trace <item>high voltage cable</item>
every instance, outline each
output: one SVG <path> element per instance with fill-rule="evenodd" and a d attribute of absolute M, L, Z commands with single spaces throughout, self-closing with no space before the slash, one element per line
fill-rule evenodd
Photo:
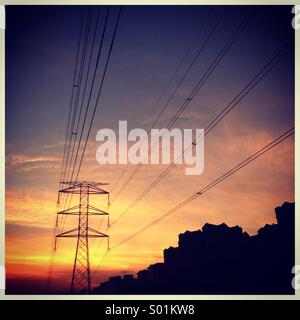
<path fill-rule="evenodd" d="M 87 25 L 83 47 L 83 52 L 80 69 L 80 75 L 78 80 L 77 89 L 78 87 L 75 103 L 75 110 L 77 110 L 78 106 L 79 99 L 82 81 L 84 73 L 84 69 L 88 44 L 90 29 L 93 18 L 91 8 L 87 17 Z M 76 146 L 77 134 L 78 128 L 75 129 L 76 115 L 77 111 L 75 111 L 75 115 L 73 115 L 73 121 L 72 126 L 70 131 L 71 137 L 71 141 L 73 143 L 69 148 L 69 155 L 67 163 L 67 167 L 65 175 L 63 176 L 63 180 L 67 180 L 70 172 L 70 168 L 72 164 L 74 152 L 75 144 Z M 86 86 L 88 75 L 88 73 L 90 66 L 93 53 L 94 42 L 99 18 L 99 10 L 98 10 L 94 32 L 93 38 L 93 42 L 88 63 L 88 70 L 86 73 L 86 77 L 84 87 L 84 92 L 85 93 Z M 60 221 L 59 232 L 63 231 L 62 230 L 62 226 L 64 225 L 64 221 L 65 217 L 62 217 Z M 66 207 L 68 198 L 68 194 L 65 196 L 63 208 L 64 210 Z M 78 124 L 80 121 L 81 114 L 82 108 L 81 104 L 77 122 Z M 82 95 L 82 99 L 84 99 L 84 94 Z M 73 135 L 75 137 L 73 141 Z"/>
<path fill-rule="evenodd" d="M 63 158 L 61 166 L 61 170 L 58 185 L 58 192 L 61 185 L 61 181 L 65 173 L 66 159 L 69 138 L 70 124 L 72 115 L 73 107 L 73 101 L 75 92 L 77 87 L 76 85 L 76 81 L 78 69 L 78 64 L 81 46 L 81 42 L 82 34 L 84 26 L 84 12 L 82 9 L 80 20 L 79 35 L 77 45 L 75 60 L 75 64 L 74 71 L 72 88 L 70 101 L 68 114 L 67 119 L 67 126 L 63 154 Z M 51 256 L 49 265 L 47 273 L 46 284 L 46 290 L 48 291 L 50 290 L 52 274 L 53 273 L 54 253 L 53 249 L 54 247 L 54 242 L 57 224 L 56 219 L 55 220 L 53 230 L 53 241 L 51 245 Z M 60 206 L 59 191 L 58 194 L 56 208 L 58 212 Z"/>
<path fill-rule="evenodd" d="M 76 129 L 76 135 L 78 132 L 78 130 L 82 111 L 84 102 L 84 99 L 87 87 L 89 72 L 90 74 L 90 69 L 93 55 L 95 43 L 96 36 L 98 29 L 99 20 L 101 12 L 101 8 L 99 8 L 97 12 L 95 27 L 93 37 L 91 49 L 91 54 L 89 59 L 87 73 L 85 81 L 83 95 L 81 103 L 79 115 L 77 124 Z"/>
<path fill-rule="evenodd" d="M 84 38 L 82 48 L 81 62 L 80 63 L 77 82 L 75 83 L 76 90 L 77 88 L 74 100 L 73 113 L 71 121 L 70 129 L 69 134 L 70 135 L 66 158 L 65 169 L 64 176 L 63 174 L 62 180 L 65 180 L 66 178 L 69 174 L 70 166 L 72 161 L 74 146 L 76 142 L 77 141 L 73 140 L 74 136 L 74 127 L 76 119 L 78 106 L 78 101 L 81 89 L 81 84 L 84 71 L 84 67 L 86 58 L 86 53 L 88 42 L 89 35 L 90 31 L 91 17 L 91 9 L 88 9 L 86 19 L 86 25 Z"/>
<path fill-rule="evenodd" d="M 97 109 L 100 96 L 101 95 L 104 82 L 110 59 L 113 47 L 115 40 L 118 27 L 120 19 L 122 9 L 123 8 L 119 7 L 118 15 L 117 16 L 117 20 L 114 29 L 113 34 L 109 48 L 108 54 L 106 60 L 99 88 L 98 93 L 92 114 L 84 145 L 79 164 L 75 180 L 75 184 L 78 179 L 81 167 L 85 152 L 88 140 L 91 130 L 96 111 Z M 76 155 L 72 172 L 71 181 L 73 181 L 73 177 L 75 170 L 78 153 L 76 153 Z M 97 58 L 97 67 L 98 65 L 99 59 L 101 51 L 101 49 L 100 48 L 99 53 L 99 54 Z M 104 30 L 102 39 L 101 43 L 103 43 L 104 33 L 105 35 L 105 30 Z M 65 220 L 64 220 L 62 224 L 62 228 L 63 230 Z M 105 27 L 106 29 L 107 22 L 107 18 L 106 21 Z M 71 194 L 71 200 L 73 195 L 74 194 Z M 106 17 L 108 18 L 108 12 Z M 69 204 L 71 201 L 70 199 Z"/>
<path fill-rule="evenodd" d="M 66 173 L 67 178 L 69 174 L 69 169 L 72 163 L 72 160 L 74 151 L 74 147 L 76 143 L 76 132 L 74 131 L 77 115 L 78 103 L 80 95 L 82 80 L 84 73 L 84 69 L 88 44 L 91 22 L 91 17 L 92 15 L 91 10 L 90 8 L 87 17 L 87 24 L 83 46 L 83 53 L 80 66 L 78 83 L 77 84 L 78 89 L 76 92 L 74 107 L 73 117 L 72 121 L 70 134 L 71 136 L 71 143 L 73 139 L 74 136 L 74 140 L 72 149 L 71 153 L 69 153 L 71 156 L 69 160 L 69 167 L 68 164 L 67 162 L 68 169 Z"/>
<path fill-rule="evenodd" d="M 221 13 L 214 25 L 212 29 L 204 40 L 202 44 L 186 70 L 173 90 L 171 94 L 152 123 L 151 127 L 147 130 L 148 134 L 154 127 L 157 123 L 175 95 L 179 88 L 182 84 L 190 72 L 192 68 L 199 58 L 204 49 L 216 30 L 221 21 L 223 17 L 223 9 Z M 150 116 L 152 115 L 154 111 L 158 106 L 170 85 L 173 81 L 173 77 L 174 78 L 178 72 L 193 46 L 195 40 L 199 38 L 202 33 L 204 29 L 204 24 L 210 21 L 210 17 L 212 12 L 211 11 L 207 17 L 207 21 L 204 20 L 201 26 L 201 31 L 196 37 L 190 45 L 176 69 L 163 91 L 158 100 L 151 111 Z M 110 193 L 112 193 L 115 188 L 118 184 L 129 167 L 131 165 L 128 163 L 120 173 L 118 177 L 112 186 Z M 114 180 L 117 175 L 113 177 Z"/>
<path fill-rule="evenodd" d="M 71 175 L 71 179 L 67 179 L 73 181 L 74 173 L 77 160 L 79 153 L 81 143 L 85 127 L 89 109 L 93 91 L 94 86 L 98 69 L 100 61 L 101 53 L 102 53 L 104 40 L 107 27 L 108 19 L 110 10 L 109 6 L 106 11 L 102 33 L 96 61 L 91 84 L 87 103 L 86 107 L 83 121 L 79 139 L 77 147 Z M 67 194 L 64 209 L 66 208 L 68 204 L 69 194 Z M 72 198 L 72 193 L 71 195 L 71 200 Z M 70 200 L 69 203 L 71 202 Z"/>
<path fill-rule="evenodd" d="M 84 13 L 82 10 L 81 18 L 80 29 L 77 47 L 75 62 L 74 74 L 73 79 L 72 90 L 69 109 L 68 115 L 66 135 L 65 140 L 61 170 L 58 186 L 58 192 L 60 188 L 61 182 L 63 180 L 64 170 L 65 172 L 66 158 L 66 152 L 68 144 L 69 137 L 70 123 L 72 115 L 73 107 L 73 99 L 76 86 L 76 80 L 78 68 L 78 61 L 80 52 L 81 44 L 81 39 L 83 28 Z M 57 201 L 57 205 L 59 205 L 59 197 L 58 197 Z M 58 193 L 59 196 L 59 192 Z"/>
<path fill-rule="evenodd" d="M 236 106 L 243 100 L 270 71 L 278 64 L 288 51 L 288 47 L 284 47 L 279 50 L 265 66 L 258 72 L 228 105 L 207 125 L 204 130 L 204 136 L 210 133 L 219 122 Z M 177 165 L 180 158 L 187 152 L 194 148 L 199 139 L 197 137 L 188 148 L 184 149 L 181 156 L 180 156 L 173 162 L 135 199 L 116 219 L 116 220 L 112 222 L 111 227 L 115 224 L 135 206 L 138 202 L 160 182 L 163 178 L 167 176 L 172 169 Z"/>
<path fill-rule="evenodd" d="M 161 221 L 167 217 L 174 213 L 198 197 L 211 189 L 252 162 L 288 138 L 294 134 L 294 128 L 290 129 L 262 148 L 250 156 L 228 171 L 207 185 L 203 188 L 186 199 L 182 202 L 171 209 L 159 217 L 149 223 L 145 226 L 134 233 L 130 236 L 121 241 L 111 248 L 111 251 L 115 249 L 134 238 Z"/>
<path fill-rule="evenodd" d="M 197 40 L 199 39 L 203 32 L 206 23 L 209 22 L 212 14 L 212 9 L 210 9 L 210 11 L 206 18 L 206 21 L 204 18 L 200 28 L 200 33 L 199 31 L 195 37 L 194 37 L 189 45 L 180 61 L 172 75 L 164 88 L 155 104 L 151 110 L 150 115 L 151 116 L 155 111 L 161 102 L 166 93 L 170 86 L 173 82 L 178 72 L 181 68 L 184 62 L 188 56 L 196 41 Z M 187 70 L 190 70 L 192 66 L 196 61 L 203 50 L 203 44 L 200 49 L 197 53 L 196 55 L 193 59 Z M 184 78 L 185 78 L 185 75 L 190 71 L 186 71 L 184 74 Z M 183 78 L 179 83 L 183 81 L 184 80 Z"/>
<path fill-rule="evenodd" d="M 78 131 L 82 112 L 83 108 L 88 81 L 94 51 L 96 36 L 98 29 L 99 20 L 101 12 L 101 8 L 98 8 L 96 16 L 96 20 L 93 34 L 92 39 L 92 43 L 90 52 L 86 74 L 82 96 L 79 113 L 77 121 L 76 130 L 73 126 L 73 135 L 75 136 L 71 154 L 71 159 L 69 165 L 69 169 L 72 165 L 73 161 L 74 151 L 78 134 Z M 69 173 L 69 171 L 67 175 L 64 179 L 64 180 L 68 180 Z"/>
<path fill-rule="evenodd" d="M 78 170 L 77 172 L 75 182 L 76 180 L 77 182 L 80 171 L 85 152 L 87 144 L 87 143 L 91 130 L 95 115 L 97 109 L 100 96 L 102 92 L 102 89 L 106 74 L 109 63 L 111 56 L 112 51 L 115 40 L 118 27 L 120 19 L 122 8 L 121 6 L 118 13 L 117 20 L 114 30 L 108 54 L 102 77 L 99 89 L 91 119 L 83 150 L 80 161 Z"/>
<path fill-rule="evenodd" d="M 92 92 L 95 80 L 100 57 L 102 51 L 103 41 L 106 29 L 109 12 L 109 6 L 106 13 L 104 25 L 102 33 L 99 47 L 97 57 L 96 66 L 94 71 L 93 76 L 92 82 L 89 94 L 88 102 L 86 108 L 83 122 L 80 137 L 80 139 L 78 143 L 78 146 L 74 162 L 75 163 L 78 153 L 82 136 L 84 131 L 85 124 L 88 112 L 90 100 L 92 95 Z M 72 198 L 73 194 L 71 194 L 71 198 L 69 198 L 70 194 L 66 194 L 64 203 L 63 208 L 64 211 L 67 208 L 68 204 L 68 199 L 70 205 Z M 64 227 L 66 216 L 62 216 L 60 223 L 59 229 L 59 233 L 61 233 Z M 70 169 L 73 163 L 69 163 L 68 175 L 65 178 L 65 180 L 69 180 Z M 96 30 L 97 24 L 98 23 L 96 23 L 94 35 L 98 31 Z M 91 52 L 91 60 L 93 52 Z M 72 180 L 74 176 L 72 176 L 70 180 Z M 99 12 L 98 10 L 98 14 L 101 14 Z M 74 148 L 75 144 L 74 146 L 73 144 L 73 150 Z M 99 17 L 98 15 L 96 16 Z M 88 73 L 87 76 L 88 78 Z M 84 100 L 84 95 L 83 98 Z"/>
<path fill-rule="evenodd" d="M 92 78 L 91 86 L 90 87 L 88 99 L 86 107 L 83 121 L 80 135 L 77 147 L 72 171 L 70 179 L 67 177 L 66 181 L 67 180 L 71 180 L 72 181 L 73 179 L 75 167 L 77 160 L 84 130 L 86 123 L 87 118 L 90 105 L 90 103 L 95 82 L 98 69 L 101 55 L 103 47 L 104 39 L 106 31 L 109 14 L 110 8 L 109 6 L 108 8 L 105 15 L 103 30 L 102 31 L 100 43 L 97 55 L 96 62 Z M 67 194 L 65 203 L 64 208 L 64 209 L 67 207 L 69 194 Z"/>
<path fill-rule="evenodd" d="M 220 63 L 226 55 L 230 49 L 237 40 L 240 35 L 244 30 L 248 22 L 248 18 L 244 18 L 228 41 L 226 42 L 224 46 L 205 72 L 190 93 L 186 99 L 169 122 L 166 129 L 170 129 L 175 123 L 187 107 L 188 107 L 192 100 L 206 82 L 209 77 L 215 69 Z M 116 199 L 122 192 L 133 178 L 139 170 L 143 165 L 142 163 L 139 163 L 134 170 L 128 177 L 114 197 L 113 196 L 112 202 L 116 200 Z M 149 158 L 149 151 L 147 156 L 143 159 Z"/>
<path fill-rule="evenodd" d="M 85 32 L 83 40 L 81 56 L 81 59 L 78 72 L 78 77 L 76 82 L 74 86 L 76 89 L 75 101 L 72 95 L 73 107 L 73 112 L 72 119 L 70 124 L 69 133 L 69 141 L 68 146 L 66 150 L 66 154 L 65 167 L 64 172 L 62 176 L 63 181 L 67 175 L 68 176 L 71 149 L 75 142 L 74 141 L 72 145 L 73 137 L 74 125 L 76 118 L 77 109 L 78 101 L 78 97 L 80 92 L 83 73 L 85 61 L 87 44 L 88 44 L 88 40 L 90 28 L 91 16 L 91 9 L 88 9 L 86 16 L 86 21 Z M 63 222 L 60 220 L 59 231 Z M 59 209 L 61 200 L 59 201 L 58 209 Z M 56 222 L 56 227 L 58 223 L 58 216 Z M 82 33 L 83 29 L 82 28 L 81 33 Z M 58 195 L 58 200 L 60 196 Z M 81 34 L 80 38 L 81 40 Z"/>
<path fill-rule="evenodd" d="M 160 118 L 164 110 L 165 110 L 177 91 L 180 86 L 187 76 L 193 66 L 197 60 L 215 31 L 221 20 L 222 14 L 214 26 L 212 30 L 194 57 L 192 61 L 189 65 L 183 76 L 173 91 L 171 95 L 165 104 L 162 111 L 159 114 L 154 121 L 149 131 L 153 128 Z M 205 25 L 205 21 L 203 21 L 200 32 L 196 36 L 192 41 L 190 45 L 185 52 L 182 58 L 168 82 L 158 99 L 156 103 L 151 110 L 150 115 L 151 116 L 157 108 L 161 101 L 174 79 L 186 59 L 192 48 L 195 42 L 200 36 L 202 34 L 204 25 Z M 125 169 L 121 173 L 112 187 L 111 192 L 112 192 L 122 177 L 125 172 L 128 168 L 128 163 Z M 106 257 L 107 251 L 100 263 L 102 264 Z M 207 18 L 208 22 L 210 20 L 211 10 Z M 112 180 L 114 180 L 117 175 L 115 174 Z M 99 265 L 95 271 L 96 272 L 99 267 Z M 98 250 L 101 247 L 99 246 Z"/>

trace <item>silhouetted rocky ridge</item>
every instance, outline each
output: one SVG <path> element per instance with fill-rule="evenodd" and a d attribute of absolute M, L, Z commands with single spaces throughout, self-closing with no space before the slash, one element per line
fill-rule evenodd
<path fill-rule="evenodd" d="M 250 236 L 238 226 L 230 227 L 225 224 L 215 225 L 206 223 L 200 231 L 187 231 L 179 235 L 178 247 L 171 247 L 164 250 L 164 262 L 151 265 L 146 269 L 138 272 L 136 276 L 130 275 L 112 277 L 93 290 L 95 294 L 295 294 L 291 284 L 293 276 L 291 271 L 295 263 L 295 204 L 285 202 L 282 206 L 275 209 L 277 224 L 267 225 L 258 230 L 256 235 Z"/>

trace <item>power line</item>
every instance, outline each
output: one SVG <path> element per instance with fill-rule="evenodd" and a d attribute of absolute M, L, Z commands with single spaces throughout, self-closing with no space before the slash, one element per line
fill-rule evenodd
<path fill-rule="evenodd" d="M 189 105 L 195 96 L 203 86 L 206 82 L 215 69 L 221 62 L 231 48 L 237 40 L 238 38 L 245 28 L 248 21 L 248 17 L 246 17 L 240 23 L 235 31 L 218 54 L 192 90 L 181 106 L 179 108 L 173 117 L 172 117 L 167 126 L 167 129 L 170 129 L 175 123 L 184 111 Z M 130 182 L 142 166 L 143 166 L 142 161 L 135 167 L 133 172 L 129 176 L 123 184 L 115 196 L 113 197 L 112 202 L 116 200 L 116 199 L 122 192 Z M 149 150 L 148 152 L 148 159 L 149 157 Z M 159 144 L 161 140 L 160 138 Z M 145 157 L 143 160 L 147 158 Z"/>
<path fill-rule="evenodd" d="M 92 94 L 96 78 L 97 72 L 99 66 L 100 58 L 103 48 L 104 39 L 106 31 L 108 20 L 109 15 L 110 7 L 108 7 L 105 17 L 104 22 L 100 43 L 97 55 L 96 62 L 94 70 L 91 84 L 87 103 L 86 107 L 83 121 L 80 135 L 78 143 L 75 157 L 72 171 L 70 180 L 72 181 L 73 180 L 74 172 L 79 152 L 80 146 L 82 139 L 87 118 L 90 105 L 91 97 L 92 99 Z M 64 208 L 66 208 L 69 195 L 70 194 L 67 194 Z M 71 195 L 71 199 L 72 199 L 72 193 Z M 67 177 L 66 181 L 69 178 Z M 69 204 L 70 205 L 71 200 Z"/>
<path fill-rule="evenodd" d="M 93 77 L 90 89 L 89 96 L 85 112 L 84 118 L 80 135 L 80 137 L 77 148 L 76 155 L 74 161 L 74 166 L 76 163 L 78 154 L 82 136 L 84 131 L 85 124 L 88 112 L 90 100 L 91 100 L 92 92 L 96 76 L 96 74 L 98 66 L 100 60 L 100 56 L 102 51 L 103 42 L 106 29 L 109 12 L 109 6 L 106 13 L 104 25 L 102 33 L 99 47 L 97 56 L 96 65 L 93 75 Z M 70 206 L 72 200 L 73 194 L 71 193 L 70 199 L 69 197 L 69 193 L 67 193 L 65 199 L 63 209 L 64 210 L 69 206 Z M 65 223 L 66 217 L 67 216 L 63 216 L 61 219 L 59 229 L 59 234 L 63 231 Z M 74 171 L 73 167 L 71 179 L 69 179 L 70 169 L 72 165 L 71 161 L 69 164 L 68 173 L 64 179 L 64 180 L 73 180 Z M 96 24 L 95 28 L 95 32 L 97 32 L 96 28 L 98 24 Z M 91 54 L 90 58 L 92 59 L 92 51 Z M 74 149 L 75 143 L 73 146 L 73 151 Z M 88 73 L 87 76 L 88 78 Z M 83 98 L 84 100 L 84 95 Z M 59 238 L 58 241 L 59 243 Z"/>
<path fill-rule="evenodd" d="M 139 235 L 145 231 L 180 209 L 201 195 L 202 195 L 226 179 L 267 152 L 294 134 L 294 128 L 292 128 L 287 131 L 259 150 L 250 156 L 228 171 L 213 181 L 197 192 L 192 195 L 176 206 L 162 215 L 134 233 L 111 248 L 113 250 Z"/>
<path fill-rule="evenodd" d="M 76 180 L 77 181 L 81 167 L 86 148 L 88 139 L 90 134 L 95 115 L 97 109 L 100 96 L 102 92 L 102 89 L 107 70 L 109 63 L 114 43 L 120 19 L 122 8 L 121 6 L 118 13 L 117 20 L 114 30 L 113 35 L 110 46 L 107 59 L 105 65 L 100 85 L 99 89 L 91 119 L 86 138 L 83 150 L 79 164 L 78 170 L 77 173 L 75 181 Z"/>
<path fill-rule="evenodd" d="M 88 64 L 87 73 L 85 81 L 83 94 L 81 103 L 79 115 L 77 124 L 76 129 L 76 133 L 78 132 L 79 124 L 83 107 L 85 94 L 86 92 L 88 80 L 88 76 L 90 73 L 90 69 L 93 55 L 95 43 L 96 36 L 98 29 L 99 20 L 101 13 L 101 8 L 99 8 L 97 12 L 96 20 L 93 37 L 91 49 L 91 52 Z"/>
<path fill-rule="evenodd" d="M 82 81 L 84 73 L 84 69 L 88 44 L 89 37 L 91 24 L 91 21 L 92 13 L 90 8 L 87 15 L 87 18 L 85 34 L 83 46 L 83 52 L 80 66 L 79 73 L 78 83 L 76 84 L 77 88 L 74 105 L 74 109 L 73 116 L 70 133 L 71 145 L 74 136 L 73 146 L 72 147 L 72 151 L 68 151 L 71 156 L 69 160 L 69 166 L 67 161 L 67 166 L 66 177 L 68 177 L 69 173 L 69 169 L 72 163 L 73 155 L 74 151 L 74 147 L 76 143 L 76 136 L 77 134 L 74 129 L 75 129 L 75 124 L 77 116 L 78 104 L 79 99 L 80 95 Z M 63 180 L 67 179 L 64 176 Z M 78 120 L 80 119 L 78 115 Z"/>
<path fill-rule="evenodd" d="M 187 68 L 167 100 L 162 107 L 159 113 L 153 121 L 151 127 L 146 131 L 150 132 L 158 122 L 164 112 L 167 108 L 174 97 L 176 93 L 184 81 L 199 58 L 210 40 L 215 32 L 223 17 L 224 11 L 222 10 L 221 14 L 214 24 L 212 29 L 209 33 L 207 37 L 206 37 Z M 204 19 L 201 25 L 200 31 L 189 46 L 180 62 L 176 68 L 159 98 L 157 102 L 152 109 L 150 115 L 151 116 L 157 108 L 162 99 L 185 60 L 194 44 L 195 41 L 199 38 L 202 33 L 204 29 L 205 24 L 210 21 L 210 17 L 212 13 L 211 9 L 205 21 Z M 130 166 L 129 162 L 120 173 L 116 180 L 113 184 L 110 192 L 112 193 L 115 188 L 118 184 L 121 179 Z M 117 196 L 121 193 L 124 188 L 126 187 L 127 183 L 126 184 L 122 190 L 118 192 L 114 199 L 115 200 Z M 131 180 L 133 176 L 130 176 L 130 180 Z M 117 175 L 113 177 L 114 180 Z"/>
<path fill-rule="evenodd" d="M 76 86 L 76 80 L 78 69 L 78 61 L 80 52 L 81 44 L 81 39 L 83 28 L 84 12 L 82 11 L 81 17 L 80 30 L 77 47 L 76 53 L 75 64 L 73 80 L 71 97 L 67 121 L 67 127 L 65 141 L 64 149 L 63 153 L 63 157 L 60 176 L 58 186 L 58 191 L 60 188 L 60 181 L 63 180 L 64 171 L 66 163 L 66 152 L 68 144 L 69 137 L 70 123 L 72 115 L 73 103 L 74 94 Z M 59 205 L 59 196 L 57 200 L 57 205 Z"/>
<path fill-rule="evenodd" d="M 84 26 L 84 12 L 82 9 L 80 20 L 79 35 L 78 39 L 75 59 L 75 63 L 73 79 L 71 95 L 68 114 L 67 119 L 67 126 L 64 146 L 63 157 L 61 168 L 60 176 L 58 184 L 58 190 L 60 189 L 61 181 L 65 173 L 66 158 L 68 146 L 70 126 L 73 108 L 73 101 L 75 92 L 77 88 L 76 83 L 77 74 L 78 70 L 78 64 L 81 46 L 81 42 L 82 34 Z M 51 245 L 51 257 L 47 274 L 46 285 L 46 290 L 49 291 L 50 289 L 53 270 L 54 256 L 54 249 L 53 251 L 55 240 L 55 236 L 57 225 L 57 220 L 55 219 L 53 230 L 53 241 Z M 58 212 L 60 206 L 60 202 L 59 191 L 58 194 L 56 207 Z"/>
<path fill-rule="evenodd" d="M 200 27 L 200 30 L 192 40 L 176 68 L 160 95 L 158 99 L 152 109 L 151 108 L 150 116 L 152 115 L 160 104 L 162 100 L 170 86 L 173 82 L 178 72 L 181 68 L 184 62 L 190 53 L 192 48 L 197 40 L 199 39 L 202 34 L 204 30 L 205 24 L 211 20 L 212 10 L 211 8 L 208 14 L 207 13 L 206 19 L 203 19 L 203 21 Z M 183 78 L 185 78 L 187 74 L 192 67 L 193 65 L 199 57 L 204 48 L 203 44 L 200 49 L 195 56 L 184 74 Z M 184 79 L 179 81 L 179 83 L 183 83 Z"/>
<path fill-rule="evenodd" d="M 87 50 L 91 24 L 93 19 L 91 8 L 87 16 L 85 37 L 82 52 L 82 56 L 78 81 L 77 86 L 77 92 L 74 109 L 75 109 L 75 114 L 73 115 L 73 119 L 71 128 L 70 133 L 70 144 L 68 156 L 66 166 L 66 172 L 62 179 L 63 180 L 68 180 L 69 175 L 72 164 L 74 153 L 75 144 L 76 145 L 78 126 L 75 131 L 76 113 L 77 111 L 80 93 L 82 81 L 83 76 Z M 94 30 L 93 41 L 91 50 L 88 65 L 88 69 L 86 73 L 86 77 L 84 87 L 84 91 L 82 95 L 82 103 L 83 103 L 86 86 L 89 73 L 89 70 L 92 58 L 94 45 L 95 35 L 96 35 L 99 16 L 99 9 L 98 11 L 96 21 L 95 29 Z M 66 217 L 62 217 L 60 221 L 59 232 L 62 232 Z M 65 209 L 67 205 L 68 197 L 68 193 L 64 199 L 63 209 Z M 77 123 L 79 123 L 81 117 L 82 105 L 81 105 Z"/>
<path fill-rule="evenodd" d="M 237 95 L 204 129 L 204 136 L 208 135 L 214 128 L 218 123 L 222 121 L 224 117 L 238 105 L 258 84 L 281 60 L 284 57 L 288 50 L 288 47 L 285 46 L 279 50 L 261 70 L 257 73 Z M 188 148 L 184 149 L 181 156 L 180 156 L 165 169 L 144 191 L 118 216 L 115 221 L 112 222 L 111 227 L 115 224 L 135 206 L 144 196 L 152 190 L 155 186 L 173 170 L 178 163 L 179 159 L 187 152 L 194 148 L 199 139 L 200 138 L 196 138 Z"/>
<path fill-rule="evenodd" d="M 91 9 L 89 9 L 86 14 L 85 21 L 86 19 L 85 26 L 85 31 L 83 36 L 83 40 L 81 54 L 81 59 L 78 72 L 78 77 L 76 82 L 75 80 L 74 88 L 76 88 L 76 92 L 75 97 L 76 98 L 72 97 L 73 105 L 73 113 L 69 129 L 69 138 L 68 147 L 66 151 L 66 156 L 64 172 L 60 181 L 65 180 L 69 173 L 70 160 L 72 160 L 70 157 L 71 151 L 74 147 L 75 141 L 73 141 L 74 131 L 74 125 L 76 118 L 77 109 L 78 103 L 78 97 L 80 92 L 85 62 L 87 45 L 88 43 L 91 19 L 90 20 L 91 14 Z M 56 220 L 56 225 L 58 228 L 58 230 L 61 230 L 62 222 L 62 219 L 58 227 L 58 216 Z M 59 200 L 58 211 L 60 207 L 60 199 Z M 66 201 L 66 198 L 61 200 L 63 201 L 61 202 Z M 82 28 L 81 33 L 84 32 Z M 61 197 L 58 195 L 58 199 Z M 81 35 L 80 38 L 81 40 Z"/>
<path fill-rule="evenodd" d="M 108 54 L 106 60 L 106 61 L 99 88 L 92 115 L 86 137 L 78 168 L 75 180 L 75 184 L 78 179 L 87 144 L 87 143 L 90 133 L 95 115 L 98 105 L 99 100 L 102 90 L 104 82 L 112 51 L 115 40 L 118 27 L 120 19 L 122 8 L 123 7 L 119 7 L 119 9 L 116 23 L 114 29 L 113 34 L 109 48 Z M 73 181 L 73 177 L 75 170 L 78 154 L 78 152 L 76 152 L 76 156 L 74 162 L 74 164 L 71 177 L 71 181 Z M 101 41 L 101 44 L 103 44 L 103 42 L 108 16 L 109 11 L 107 11 L 106 19 Z M 100 44 L 99 54 L 98 54 L 96 66 L 94 76 L 95 76 L 99 61 L 102 45 L 101 46 Z M 80 142 L 81 142 L 82 134 L 81 134 L 79 142 L 77 151 L 79 150 Z M 62 225 L 62 230 L 64 225 L 65 221 L 64 221 Z M 71 192 L 71 200 L 73 194 Z M 85 121 L 84 120 L 83 127 L 85 123 Z M 94 80 L 91 84 L 93 85 Z M 71 201 L 70 199 L 69 204 Z M 90 102 L 90 97 L 89 100 Z M 86 113 L 87 115 L 87 110 Z"/>
<path fill-rule="evenodd" d="M 96 20 L 93 34 L 92 39 L 92 43 L 89 57 L 84 86 L 80 107 L 77 123 L 76 128 L 76 130 L 73 126 L 73 132 L 72 132 L 75 138 L 74 137 L 74 142 L 72 147 L 71 158 L 69 163 L 69 167 L 67 175 L 62 179 L 64 180 L 68 180 L 69 172 L 70 174 L 70 169 L 72 165 L 74 153 L 78 132 L 79 125 L 81 117 L 84 102 L 90 71 L 93 56 L 96 37 L 96 36 L 98 29 L 99 20 L 101 11 L 101 9 L 99 8 L 96 15 Z"/>

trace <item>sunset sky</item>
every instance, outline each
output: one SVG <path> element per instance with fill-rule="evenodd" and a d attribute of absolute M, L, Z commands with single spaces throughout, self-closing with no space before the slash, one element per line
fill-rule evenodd
<path fill-rule="evenodd" d="M 116 172 L 123 169 L 125 165 L 99 165 L 96 160 L 96 151 L 99 144 L 96 140 L 96 132 L 102 128 L 117 129 L 119 120 L 127 120 L 129 128 L 149 128 L 219 17 L 222 16 L 219 25 L 157 124 L 155 128 L 164 128 L 246 15 L 250 14 L 250 19 L 245 29 L 173 127 L 180 128 L 203 128 L 219 113 L 294 34 L 291 25 L 291 7 L 278 6 L 274 7 L 210 7 L 124 6 L 99 104 L 96 114 L 79 179 L 110 183 Z M 51 255 L 58 188 L 72 86 L 82 6 L 7 6 L 6 51 L 6 258 L 7 286 L 10 292 L 38 292 L 44 290 L 47 277 L 52 264 L 51 288 L 57 292 L 62 292 L 69 289 L 76 243 L 75 239 L 60 239 L 56 256 Z M 224 222 L 230 226 L 239 225 L 251 235 L 266 223 L 275 223 L 274 208 L 286 201 L 294 201 L 294 141 L 292 137 L 256 161 L 160 223 L 113 251 L 102 261 L 106 246 L 105 240 L 91 240 L 90 249 L 93 287 L 113 275 L 134 273 L 154 263 L 163 261 L 163 248 L 177 245 L 178 234 L 187 230 L 198 230 L 207 222 L 218 224 Z M 184 165 L 178 166 L 122 219 L 108 231 L 104 221 L 99 230 L 109 233 L 111 245 L 116 244 L 191 195 L 281 134 L 294 126 L 294 53 L 292 44 L 288 53 L 280 62 L 258 85 L 205 139 L 205 159 L 204 172 L 199 176 L 185 176 Z M 168 165 L 144 165 L 124 191 L 108 209 L 105 196 L 94 196 L 93 204 L 110 212 L 112 222 Z M 149 114 L 191 43 L 191 49 L 154 115 Z M 112 6 L 108 23 L 108 31 L 111 36 L 118 9 Z M 112 199 L 133 169 L 132 164 L 112 194 Z M 67 219 L 65 230 L 76 227 L 76 220 Z M 102 218 L 91 221 L 97 229 Z M 96 50 L 100 42 L 100 31 L 97 36 Z M 93 8 L 93 24 L 97 7 Z M 100 81 L 97 77 L 96 88 Z"/>

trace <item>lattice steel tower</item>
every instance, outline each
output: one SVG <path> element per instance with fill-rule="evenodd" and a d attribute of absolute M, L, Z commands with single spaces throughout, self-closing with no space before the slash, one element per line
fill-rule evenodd
<path fill-rule="evenodd" d="M 109 200 L 109 193 L 98 186 L 108 185 L 106 183 L 102 183 L 82 181 L 66 181 L 61 183 L 67 186 L 58 192 L 79 195 L 79 205 L 64 210 L 57 213 L 59 215 L 78 215 L 78 227 L 61 233 L 57 234 L 55 240 L 55 251 L 57 238 L 77 238 L 77 243 L 72 276 L 71 285 L 71 293 L 91 293 L 91 287 L 90 261 L 89 257 L 89 238 L 99 238 L 106 237 L 108 241 L 108 247 L 109 245 L 109 237 L 108 235 L 89 227 L 89 216 L 107 216 L 108 228 L 109 226 L 109 213 L 99 209 L 89 204 L 90 195 L 107 195 Z"/>

